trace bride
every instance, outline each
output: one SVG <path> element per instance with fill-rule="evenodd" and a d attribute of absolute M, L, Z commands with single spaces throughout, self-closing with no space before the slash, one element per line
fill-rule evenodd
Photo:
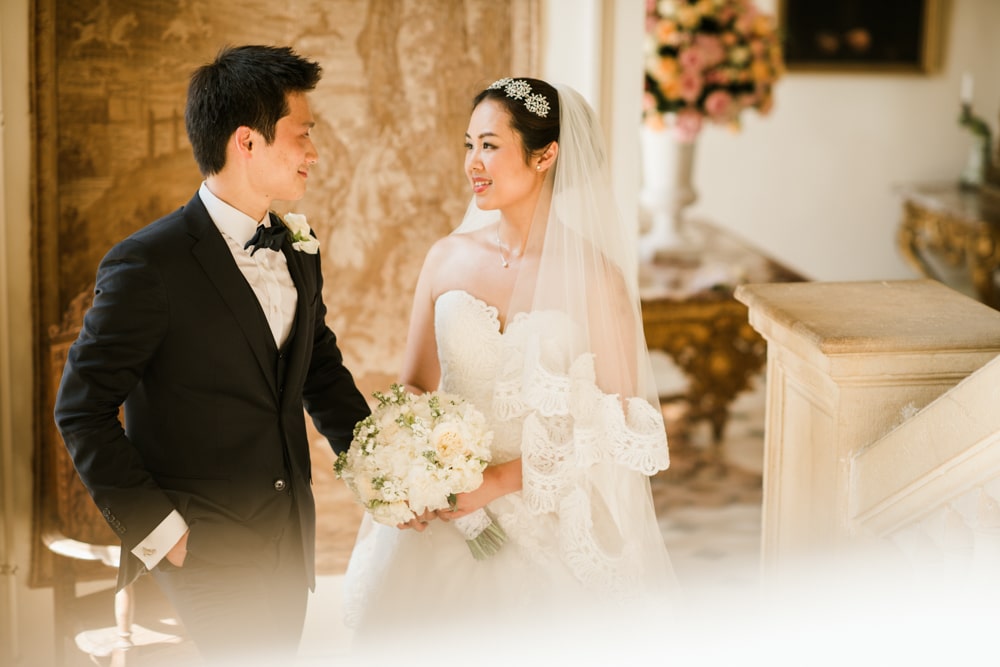
<path fill-rule="evenodd" d="M 461 226 L 430 249 L 417 282 L 401 380 L 415 394 L 438 389 L 463 396 L 484 412 L 494 433 L 491 463 L 478 490 L 458 495 L 454 510 L 421 517 L 398 529 L 376 524 L 366 515 L 345 579 L 345 614 L 359 648 L 408 647 L 402 636 L 451 644 L 462 628 L 494 631 L 501 624 L 533 629 L 540 618 L 600 618 L 627 610 L 665 608 L 673 596 L 673 574 L 652 507 L 648 476 L 668 467 L 667 443 L 641 327 L 634 243 L 619 218 L 612 196 L 601 129 L 592 110 L 578 93 L 533 78 L 499 79 L 476 97 L 465 137 L 465 170 L 474 196 Z M 507 542 L 489 559 L 474 560 L 461 533 L 449 521 L 484 507 L 507 534 Z"/>

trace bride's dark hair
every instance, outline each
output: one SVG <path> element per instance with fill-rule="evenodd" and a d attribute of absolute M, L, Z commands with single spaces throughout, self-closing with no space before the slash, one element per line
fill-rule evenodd
<path fill-rule="evenodd" d="M 508 96 L 503 87 L 483 89 L 474 99 L 472 106 L 473 111 L 485 99 L 496 100 L 511 114 L 511 127 L 520 137 L 525 151 L 525 163 L 529 162 L 531 157 L 541 152 L 551 143 L 558 140 L 560 129 L 558 92 L 553 86 L 542 80 L 532 78 L 518 77 L 514 81 L 523 81 L 530 85 L 532 94 L 542 95 L 550 108 L 544 117 L 529 109 L 524 100 Z"/>

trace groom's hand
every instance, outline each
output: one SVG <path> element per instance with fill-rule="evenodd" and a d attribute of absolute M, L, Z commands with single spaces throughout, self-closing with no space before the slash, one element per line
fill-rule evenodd
<path fill-rule="evenodd" d="M 186 546 L 190 530 L 187 530 L 173 547 L 169 550 L 165 556 L 165 559 L 173 565 L 179 568 L 183 566 L 187 553 Z"/>
<path fill-rule="evenodd" d="M 430 520 L 436 518 L 436 514 L 432 511 L 426 511 L 422 514 L 415 517 L 406 523 L 398 524 L 396 528 L 403 529 L 413 529 L 419 532 L 425 530 Z"/>

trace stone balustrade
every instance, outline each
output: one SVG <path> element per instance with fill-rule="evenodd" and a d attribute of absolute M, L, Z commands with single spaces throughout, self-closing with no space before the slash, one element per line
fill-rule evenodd
<path fill-rule="evenodd" d="M 904 555 L 908 564 L 925 578 L 979 570 L 996 575 L 996 564 L 1000 558 L 1000 409 L 1000 357 L 997 357 L 898 427 L 855 455 L 851 474 L 852 498 L 850 531 L 856 539 L 878 538 L 890 542 Z"/>
<path fill-rule="evenodd" d="M 988 479 L 969 478 L 951 490 L 952 497 L 921 494 L 919 480 L 949 475 L 948 469 L 967 449 L 987 445 L 1000 420 L 968 428 L 962 409 L 928 408 L 915 427 L 903 424 L 1000 354 L 1000 313 L 933 280 L 880 282 L 759 284 L 738 287 L 736 298 L 748 306 L 750 323 L 767 341 L 767 402 L 765 423 L 762 560 L 765 575 L 813 556 L 827 557 L 845 552 L 865 536 L 893 537 L 902 549 L 912 527 L 935 512 L 966 511 L 971 495 L 955 507 L 949 502 L 967 494 L 993 493 Z M 944 446 L 933 438 L 910 438 L 923 428 L 948 442 Z M 967 409 L 987 410 L 982 401 L 969 401 Z M 993 381 L 991 414 L 995 409 L 998 382 Z M 883 444 L 875 444 L 896 428 L 903 435 L 888 436 Z"/>

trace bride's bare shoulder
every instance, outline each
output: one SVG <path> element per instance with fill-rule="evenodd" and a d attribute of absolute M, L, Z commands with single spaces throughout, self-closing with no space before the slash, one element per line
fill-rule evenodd
<path fill-rule="evenodd" d="M 439 239 L 432 245 L 425 258 L 421 273 L 421 281 L 427 288 L 432 298 L 449 289 L 464 285 L 476 275 L 483 264 L 485 251 L 482 236 L 478 231 L 473 233 L 452 234 Z"/>
<path fill-rule="evenodd" d="M 425 264 L 430 262 L 437 263 L 454 260 L 463 260 L 468 258 L 469 254 L 481 251 L 482 243 L 481 234 L 474 232 L 473 233 L 451 234 L 438 239 L 431 247 L 428 252 Z"/>

